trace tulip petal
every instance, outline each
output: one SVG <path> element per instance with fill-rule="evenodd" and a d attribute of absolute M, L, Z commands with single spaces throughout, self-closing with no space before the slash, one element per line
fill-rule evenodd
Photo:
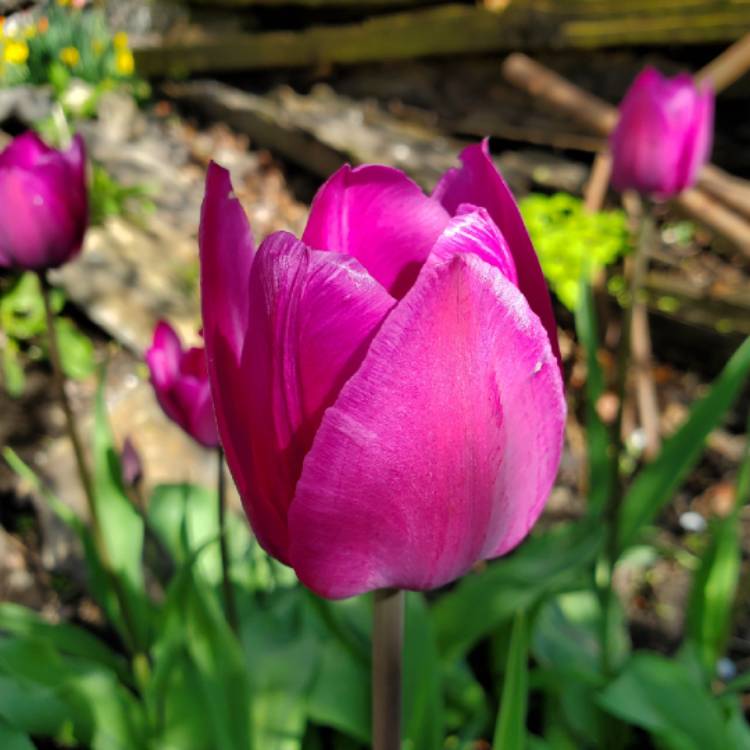
<path fill-rule="evenodd" d="M 422 589 L 441 586 L 465 572 L 476 561 L 502 554 L 520 541 L 539 515 L 553 483 L 561 455 L 565 408 L 561 376 L 545 329 L 520 292 L 500 271 L 471 254 L 458 254 L 444 264 L 427 264 L 413 287 L 383 323 L 362 364 L 324 416 L 304 465 L 289 515 L 290 560 L 303 583 L 325 597 L 340 598 L 383 587 Z"/>
<path fill-rule="evenodd" d="M 241 446 L 243 453 L 227 451 L 227 457 L 258 539 L 269 552 L 283 560 L 288 560 L 286 514 L 306 454 L 325 409 L 333 402 L 344 382 L 358 369 L 373 336 L 395 302 L 355 259 L 347 255 L 311 250 L 291 235 L 280 231 L 264 240 L 254 261 L 250 281 L 250 305 L 244 353 L 240 367 L 228 374 L 227 361 L 215 356 L 215 341 L 207 330 L 206 339 L 218 424 L 224 445 Z"/>
<path fill-rule="evenodd" d="M 515 264 L 510 248 L 498 228 L 485 209 L 462 203 L 456 214 L 436 242 L 430 257 L 430 262 L 449 260 L 452 255 L 459 253 L 473 253 L 489 264 L 498 268 L 508 280 L 517 286 L 518 282 Z"/>
<path fill-rule="evenodd" d="M 57 266 L 68 259 L 71 253 L 79 248 L 83 226 L 79 228 L 64 201 L 66 194 L 44 179 L 37 173 L 14 167 L 0 167 L 0 253 L 3 265 L 33 270 Z"/>
<path fill-rule="evenodd" d="M 60 155 L 42 140 L 38 134 L 32 131 L 28 131 L 16 137 L 0 154 L 0 167 L 16 167 L 27 170 L 33 169 L 41 162 Z"/>
<path fill-rule="evenodd" d="M 537 257 L 514 198 L 510 190 L 490 158 L 488 142 L 485 138 L 481 143 L 466 147 L 459 156 L 463 166 L 447 170 L 433 192 L 433 197 L 441 203 L 451 215 L 455 214 L 461 204 L 469 204 L 485 208 L 505 239 L 513 255 L 518 276 L 518 286 L 541 321 L 547 331 L 553 351 L 559 362 L 561 361 L 556 325 L 548 289 Z"/>
<path fill-rule="evenodd" d="M 239 360 L 247 324 L 248 308 L 248 287 L 254 252 L 254 243 L 251 229 L 243 208 L 234 194 L 230 176 L 227 170 L 212 162 L 208 168 L 204 201 L 202 208 L 199 238 L 201 261 L 201 286 L 203 321 L 205 330 L 217 328 Z"/>
<path fill-rule="evenodd" d="M 181 343 L 179 337 L 169 324 L 164 321 L 159 321 L 154 331 L 152 345 L 146 352 L 145 357 L 153 381 L 157 388 L 167 388 L 179 377 L 180 362 L 182 355 Z"/>
<path fill-rule="evenodd" d="M 438 203 L 425 196 L 420 187 L 397 169 L 379 165 L 367 165 L 353 168 L 346 164 L 328 179 L 315 196 L 302 241 L 312 248 L 349 254 L 358 259 L 368 272 L 397 298 L 401 297 L 414 282 L 435 241 L 448 222 L 449 216 Z"/>
<path fill-rule="evenodd" d="M 680 171 L 678 178 L 678 183 L 681 189 L 691 186 L 695 181 L 699 170 L 709 159 L 713 141 L 715 98 L 711 87 L 705 87 L 702 91 L 698 91 L 695 97 L 693 114 L 690 121 L 691 126 L 686 136 L 683 156 L 679 163 Z"/>

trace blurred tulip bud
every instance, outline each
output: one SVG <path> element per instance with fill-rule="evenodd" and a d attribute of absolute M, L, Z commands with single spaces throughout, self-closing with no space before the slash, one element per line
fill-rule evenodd
<path fill-rule="evenodd" d="M 204 348 L 198 347 L 183 350 L 179 337 L 168 323 L 162 321 L 156 326 L 152 345 L 146 354 L 146 361 L 150 371 L 152 384 L 157 398 L 166 415 L 180 426 L 190 436 L 206 448 L 219 446 L 211 399 Z"/>
<path fill-rule="evenodd" d="M 681 74 L 671 79 L 666 78 L 650 66 L 641 72 L 625 95 L 620 107 L 620 118 L 610 141 L 613 159 L 612 184 L 619 191 L 630 189 L 659 198 L 669 198 L 694 184 L 700 169 L 707 161 L 710 154 L 713 133 L 714 94 L 708 86 L 697 86 L 689 75 Z"/>
<path fill-rule="evenodd" d="M 124 442 L 121 457 L 121 466 L 123 483 L 128 487 L 135 487 L 139 485 L 143 477 L 143 469 L 140 456 L 131 438 L 128 436 Z"/>
<path fill-rule="evenodd" d="M 81 248 L 88 221 L 88 201 L 84 142 L 80 136 L 76 136 L 67 151 L 58 151 L 49 147 L 34 133 L 29 132 L 15 138 L 7 148 L 0 153 L 0 266 L 28 270 L 42 270 L 59 266 L 74 257 Z"/>

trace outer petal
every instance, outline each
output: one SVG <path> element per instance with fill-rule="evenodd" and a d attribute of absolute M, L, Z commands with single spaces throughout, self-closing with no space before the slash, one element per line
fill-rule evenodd
<path fill-rule="evenodd" d="M 364 362 L 325 414 L 303 468 L 289 516 L 291 561 L 304 584 L 326 597 L 339 598 L 382 587 L 431 588 L 445 584 L 465 572 L 475 561 L 501 554 L 519 542 L 539 515 L 553 483 L 561 453 L 565 406 L 560 373 L 545 330 L 518 289 L 496 269 L 470 254 L 463 254 L 442 265 L 427 265 L 412 289 L 392 312 L 371 344 Z"/>
<path fill-rule="evenodd" d="M 149 368 L 154 385 L 157 389 L 164 389 L 169 387 L 178 379 L 182 351 L 180 339 L 171 326 L 164 321 L 159 321 L 154 331 L 152 345 L 144 355 Z"/>
<path fill-rule="evenodd" d="M 34 131 L 29 131 L 16 137 L 0 154 L 0 167 L 16 167 L 28 170 L 32 169 L 40 163 L 60 153 L 49 147 Z"/>
<path fill-rule="evenodd" d="M 415 280 L 435 241 L 448 222 L 449 216 L 441 206 L 424 195 L 420 188 L 399 170 L 379 165 L 366 165 L 355 168 L 345 165 L 323 185 L 314 199 L 302 241 L 311 247 L 349 254 L 358 259 L 371 275 L 396 297 L 401 297 Z"/>
<path fill-rule="evenodd" d="M 489 264 L 498 268 L 509 281 L 518 286 L 517 272 L 510 248 L 499 230 L 485 209 L 465 204 L 462 204 L 434 246 L 430 257 L 432 261 L 444 262 L 456 253 L 473 253 Z"/>
<path fill-rule="evenodd" d="M 362 361 L 370 341 L 395 302 L 354 258 L 336 253 L 312 251 L 289 234 L 279 232 L 266 239 L 259 250 L 252 268 L 249 294 L 250 304 L 244 353 L 239 368 L 232 366 L 212 333 L 206 330 L 206 344 L 220 435 L 249 516 L 259 541 L 269 552 L 284 561 L 288 560 L 286 514 L 302 464 L 324 410 L 332 403 L 340 389 Z"/>
<path fill-rule="evenodd" d="M 710 87 L 705 87 L 696 93 L 695 106 L 691 128 L 686 143 L 686 151 L 680 163 L 682 168 L 679 178 L 679 186 L 681 190 L 694 184 L 700 169 L 709 159 L 713 143 L 715 99 L 713 91 Z"/>
<path fill-rule="evenodd" d="M 53 188 L 35 173 L 14 167 L 0 167 L 0 258 L 5 265 L 33 270 L 57 266 L 66 260 L 80 245 L 80 230 L 65 201 L 65 194 Z"/>
<path fill-rule="evenodd" d="M 482 143 L 467 147 L 459 156 L 463 166 L 446 171 L 432 194 L 453 216 L 461 204 L 470 204 L 486 208 L 489 214 L 506 240 L 514 259 L 518 277 L 518 287 L 527 299 L 532 310 L 538 315 L 548 334 L 554 354 L 561 361 L 555 321 L 548 289 L 537 257 L 514 199 L 510 190 L 490 159 L 488 143 L 486 139 Z"/>
<path fill-rule="evenodd" d="M 254 243 L 251 229 L 241 204 L 234 195 L 229 171 L 212 162 L 208 169 L 199 235 L 201 262 L 201 286 L 204 329 L 222 337 L 239 360 L 247 324 L 248 308 L 248 287 L 254 252 Z"/>
<path fill-rule="evenodd" d="M 214 447 L 219 444 L 208 382 L 199 380 L 195 378 L 182 376 L 172 387 L 167 394 L 167 398 L 175 407 L 175 421 L 194 439 L 205 447 Z"/>

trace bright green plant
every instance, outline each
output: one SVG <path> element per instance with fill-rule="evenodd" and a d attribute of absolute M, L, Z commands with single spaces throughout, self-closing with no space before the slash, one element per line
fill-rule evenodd
<path fill-rule="evenodd" d="M 25 381 L 24 370 L 28 362 L 43 360 L 47 357 L 46 324 L 43 300 L 40 292 L 38 278 L 35 273 L 24 273 L 12 279 L 0 280 L 0 355 L 2 359 L 2 373 L 5 390 L 15 397 L 23 393 Z M 76 379 L 88 377 L 94 371 L 94 350 L 92 342 L 75 324 L 71 318 L 56 317 L 56 329 L 60 344 L 62 364 L 67 376 Z M 53 308 L 57 313 L 63 308 L 65 301 L 64 295 L 58 289 L 52 293 Z"/>
<path fill-rule="evenodd" d="M 559 300 L 573 312 L 578 305 L 581 279 L 591 281 L 599 270 L 613 263 L 630 250 L 630 237 L 625 212 L 618 210 L 588 213 L 580 199 L 567 193 L 557 193 L 553 195 L 531 194 L 520 201 L 520 207 L 546 277 Z"/>

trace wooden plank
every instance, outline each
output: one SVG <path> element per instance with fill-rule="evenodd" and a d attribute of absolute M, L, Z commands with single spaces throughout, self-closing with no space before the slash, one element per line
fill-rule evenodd
<path fill-rule="evenodd" d="M 750 0 L 686 0 L 685 4 L 669 0 L 646 0 L 552 3 L 539 0 L 516 0 L 500 11 L 466 5 L 452 4 L 378 16 L 357 23 L 312 26 L 300 31 L 274 31 L 212 35 L 197 29 L 181 39 L 167 39 L 135 48 L 137 70 L 143 75 L 167 75 L 181 73 L 358 63 L 434 56 L 495 52 L 516 49 L 582 48 L 659 43 L 700 43 L 736 40 L 750 25 Z"/>

